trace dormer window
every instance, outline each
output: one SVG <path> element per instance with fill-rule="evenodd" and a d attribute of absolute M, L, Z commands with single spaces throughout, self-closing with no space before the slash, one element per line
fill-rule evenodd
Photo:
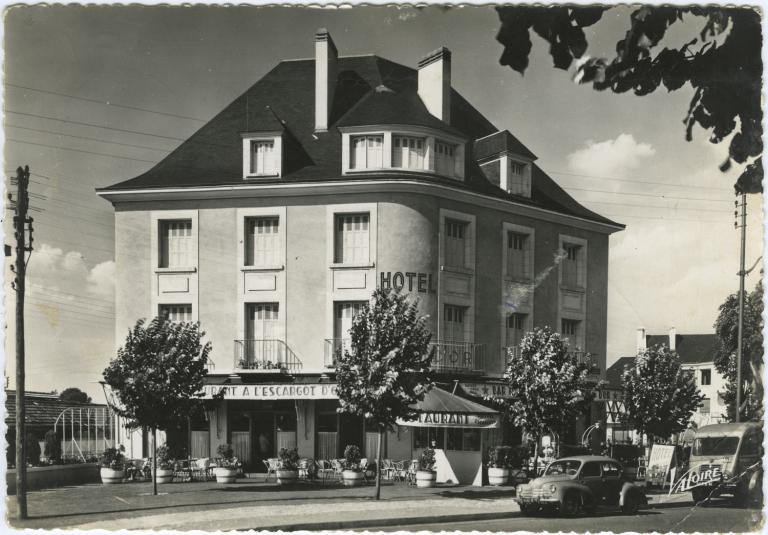
<path fill-rule="evenodd" d="M 281 176 L 282 168 L 282 137 L 280 133 L 269 133 L 265 134 L 243 134 L 243 178 L 276 177 Z"/>
<path fill-rule="evenodd" d="M 435 142 L 435 168 L 437 175 L 454 176 L 456 169 L 456 146 L 439 140 Z"/>
<path fill-rule="evenodd" d="M 509 169 L 507 179 L 507 191 L 512 194 L 530 197 L 530 173 L 526 171 L 527 165 L 523 163 L 512 160 L 509 161 Z"/>
<path fill-rule="evenodd" d="M 350 168 L 355 170 L 370 169 L 381 169 L 383 166 L 383 135 L 365 135 L 351 137 Z"/>
<path fill-rule="evenodd" d="M 397 168 L 424 170 L 425 141 L 424 138 L 397 135 L 393 135 L 392 138 L 393 147 L 392 152 L 392 167 Z"/>

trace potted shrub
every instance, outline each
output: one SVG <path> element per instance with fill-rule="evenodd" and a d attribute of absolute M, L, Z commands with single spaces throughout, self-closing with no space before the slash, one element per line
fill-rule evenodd
<path fill-rule="evenodd" d="M 217 453 L 218 457 L 217 461 L 217 465 L 213 470 L 217 483 L 235 483 L 237 473 L 233 450 L 230 444 L 220 444 L 217 449 Z"/>
<path fill-rule="evenodd" d="M 369 460 L 364 468 L 365 477 L 370 479 L 375 477 L 377 472 L 377 465 L 376 461 Z"/>
<path fill-rule="evenodd" d="M 277 480 L 279 485 L 288 485 L 296 482 L 298 478 L 298 471 L 299 459 L 298 450 L 294 447 L 293 449 L 281 448 L 278 454 L 278 467 L 276 471 Z"/>
<path fill-rule="evenodd" d="M 427 488 L 434 486 L 436 481 L 435 460 L 435 450 L 432 448 L 425 448 L 421 454 L 419 460 L 419 468 L 416 473 L 416 481 L 417 487 Z"/>
<path fill-rule="evenodd" d="M 100 473 L 103 484 L 114 484 L 123 482 L 125 474 L 124 470 L 125 464 L 125 459 L 123 453 L 125 447 L 121 445 L 119 448 L 106 448 L 100 459 Z"/>
<path fill-rule="evenodd" d="M 497 446 L 488 449 L 488 483 L 493 486 L 499 486 L 508 484 L 510 471 L 509 470 L 510 456 L 509 447 Z"/>
<path fill-rule="evenodd" d="M 168 446 L 164 444 L 156 449 L 157 463 L 157 484 L 166 483 L 171 483 L 173 478 L 173 463 L 170 458 L 170 454 Z"/>
<path fill-rule="evenodd" d="M 361 486 L 364 480 L 364 476 L 362 468 L 360 464 L 361 460 L 361 452 L 358 446 L 354 445 L 347 445 L 344 452 L 344 464 L 342 472 L 342 479 L 344 486 Z"/>

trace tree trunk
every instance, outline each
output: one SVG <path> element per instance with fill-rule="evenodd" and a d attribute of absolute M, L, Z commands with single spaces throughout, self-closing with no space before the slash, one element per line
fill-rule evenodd
<path fill-rule="evenodd" d="M 156 444 L 157 440 L 156 429 L 154 426 L 152 429 L 153 436 L 152 439 L 152 445 L 153 451 L 152 458 L 153 468 L 152 472 L 153 488 L 153 495 L 157 496 L 157 460 L 156 451 L 157 449 Z"/>
<path fill-rule="evenodd" d="M 534 478 L 538 476 L 537 467 L 539 451 L 539 446 L 540 438 L 539 436 L 535 436 L 535 446 L 534 450 L 533 469 L 533 476 Z"/>
<path fill-rule="evenodd" d="M 377 445 L 377 458 L 376 467 L 375 490 L 375 500 L 380 500 L 381 474 L 382 450 L 383 435 L 383 431 L 380 426 L 378 430 Z"/>

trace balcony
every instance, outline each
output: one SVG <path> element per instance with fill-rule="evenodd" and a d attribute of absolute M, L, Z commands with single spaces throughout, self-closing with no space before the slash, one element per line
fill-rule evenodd
<path fill-rule="evenodd" d="M 336 368 L 336 363 L 340 355 L 345 351 L 351 351 L 351 339 L 347 338 L 332 338 L 330 339 L 325 339 L 324 348 L 324 364 L 326 368 Z"/>
<path fill-rule="evenodd" d="M 587 379 L 592 380 L 599 378 L 600 372 L 599 366 L 597 362 L 597 355 L 587 352 L 578 350 L 576 351 L 568 351 L 569 355 L 575 356 L 578 363 L 584 364 L 588 366 Z M 510 346 L 502 348 L 502 356 L 506 368 L 506 363 L 513 359 L 520 358 L 522 354 L 520 346 Z"/>
<path fill-rule="evenodd" d="M 432 370 L 437 372 L 446 373 L 483 374 L 485 371 L 485 345 L 471 342 L 438 341 L 430 344 L 430 349 L 434 348 L 435 352 L 432 361 Z"/>
<path fill-rule="evenodd" d="M 234 369 L 266 373 L 279 373 L 300 371 L 303 364 L 283 340 L 271 339 L 252 339 L 250 340 L 235 340 Z"/>

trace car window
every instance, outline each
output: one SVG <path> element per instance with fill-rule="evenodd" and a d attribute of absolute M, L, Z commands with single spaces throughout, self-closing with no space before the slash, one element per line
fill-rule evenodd
<path fill-rule="evenodd" d="M 741 451 L 741 455 L 756 455 L 760 454 L 761 438 L 758 434 L 751 434 L 746 436 L 745 436 L 742 442 Z"/>
<path fill-rule="evenodd" d="M 551 463 L 546 470 L 545 475 L 560 475 L 564 474 L 569 475 L 575 475 L 577 472 L 581 462 L 577 460 L 561 460 Z"/>
<path fill-rule="evenodd" d="M 621 473 L 619 466 L 614 463 L 606 462 L 601 464 L 602 472 L 604 477 L 619 477 Z"/>
<path fill-rule="evenodd" d="M 581 471 L 581 477 L 600 477 L 600 467 L 599 463 L 595 462 L 588 462 L 584 464 L 584 465 Z"/>

